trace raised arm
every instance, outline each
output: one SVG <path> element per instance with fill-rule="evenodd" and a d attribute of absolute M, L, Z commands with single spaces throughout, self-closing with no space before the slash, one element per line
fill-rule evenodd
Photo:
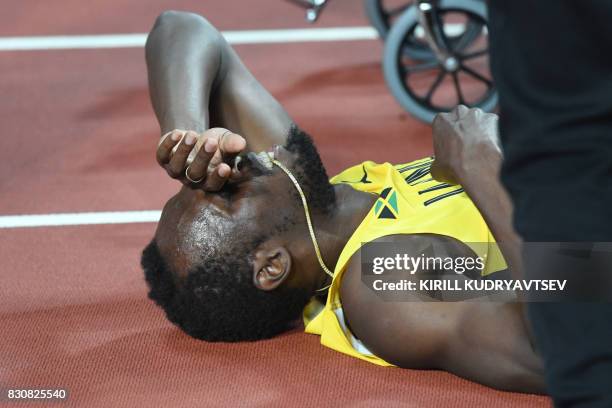
<path fill-rule="evenodd" d="M 171 176 L 191 188 L 198 188 L 208 191 L 218 191 L 237 172 L 232 169 L 235 156 L 246 149 L 258 151 L 267 150 L 275 144 L 284 144 L 292 121 L 282 107 L 249 72 L 219 32 L 204 18 L 192 13 L 168 11 L 158 17 L 148 37 L 145 49 L 151 101 L 161 128 L 161 137 L 157 150 L 157 161 Z"/>
<path fill-rule="evenodd" d="M 512 205 L 509 197 L 499 179 L 499 172 L 503 156 L 499 145 L 498 116 L 475 108 L 469 109 L 461 104 L 449 113 L 442 113 L 436 116 L 433 125 L 434 153 L 436 158 L 431 170 L 433 177 L 438 180 L 461 184 L 484 218 L 495 238 L 509 266 L 514 279 L 523 279 L 521 250 L 522 242 L 512 225 Z M 522 322 L 532 348 L 536 347 L 522 298 L 519 294 L 519 302 L 516 307 L 521 311 Z"/>
<path fill-rule="evenodd" d="M 483 112 L 479 109 L 470 109 L 460 104 L 454 111 L 437 115 L 433 124 L 434 153 L 436 158 L 432 167 L 432 175 L 436 180 L 461 184 L 482 215 L 500 247 L 515 279 L 522 278 L 521 240 L 514 230 L 512 223 L 512 205 L 508 195 L 498 178 L 502 157 L 498 139 L 497 115 Z"/>
<path fill-rule="evenodd" d="M 166 11 L 157 18 L 146 42 L 145 51 L 148 73 L 149 90 L 151 101 L 163 134 L 174 129 L 187 129 L 201 133 L 209 127 L 209 111 L 208 104 L 213 86 L 219 83 L 218 75 L 221 62 L 220 34 L 201 17 L 190 13 Z"/>
<path fill-rule="evenodd" d="M 166 11 L 158 17 L 146 43 L 146 58 L 151 100 L 163 134 L 175 129 L 192 130 L 199 134 L 211 127 L 222 127 L 244 136 L 247 141 L 247 148 L 254 150 L 264 150 L 275 144 L 283 144 L 292 121 L 281 106 L 251 74 L 219 32 L 204 18 L 193 13 Z"/>

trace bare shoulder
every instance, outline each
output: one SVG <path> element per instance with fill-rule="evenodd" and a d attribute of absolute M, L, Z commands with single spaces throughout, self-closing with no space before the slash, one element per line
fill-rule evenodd
<path fill-rule="evenodd" d="M 352 333 L 364 343 L 372 353 L 388 362 L 404 368 L 423 369 L 441 369 L 495 388 L 523 392 L 541 392 L 544 388 L 541 361 L 529 343 L 518 303 L 474 301 L 440 301 L 429 293 L 406 291 L 402 301 L 390 301 L 362 282 L 361 260 L 358 252 L 349 262 L 340 286 L 340 294 L 346 321 Z M 417 254 L 425 247 L 434 246 L 449 238 L 432 235 L 388 236 L 384 240 L 399 241 L 403 252 Z M 442 245 L 443 249 L 455 247 L 452 245 Z M 466 250 L 458 245 L 457 250 Z"/>
<path fill-rule="evenodd" d="M 362 341 L 373 353 L 389 362 L 400 366 L 412 368 L 432 368 L 437 365 L 433 359 L 440 346 L 439 339 L 439 332 L 431 330 L 431 320 L 452 319 L 452 316 L 444 316 L 444 311 L 440 309 L 442 302 L 438 302 L 426 293 L 412 292 L 403 292 L 401 301 L 390 301 L 362 282 L 360 251 L 351 257 L 344 274 L 340 288 L 340 295 L 346 319 L 352 333 Z M 372 242 L 385 242 L 400 243 L 403 252 L 416 256 L 429 247 L 435 246 L 449 248 L 448 244 L 452 238 L 431 234 L 409 234 L 384 237 Z M 459 251 L 469 251 L 469 248 L 458 247 Z M 397 349 L 400 344 L 411 346 Z M 445 327 L 453 323 L 446 321 Z"/>
<path fill-rule="evenodd" d="M 475 256 L 471 249 L 463 243 L 451 237 L 433 234 L 397 234 L 378 238 L 370 243 L 388 243 L 393 245 L 397 248 L 401 248 L 402 253 L 415 257 L 425 253 L 441 257 L 448 256 L 452 257 L 463 256 Z M 370 307 L 375 300 L 379 298 L 367 286 L 362 283 L 361 276 L 361 252 L 357 251 L 349 261 L 341 283 L 340 293 L 344 306 L 350 308 L 355 308 L 363 306 Z M 394 303 L 392 302 L 382 302 L 385 303 Z M 417 296 L 416 300 L 421 297 Z"/>

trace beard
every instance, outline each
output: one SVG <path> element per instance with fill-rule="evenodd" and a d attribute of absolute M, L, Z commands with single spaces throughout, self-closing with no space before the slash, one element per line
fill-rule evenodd
<path fill-rule="evenodd" d="M 327 214 L 334 209 L 336 202 L 334 186 L 329 182 L 329 178 L 312 139 L 309 135 L 300 129 L 293 123 L 289 130 L 286 143 L 283 148 L 297 156 L 290 170 L 298 181 L 307 199 L 310 208 L 321 214 Z M 268 176 L 272 175 L 272 169 L 267 169 L 254 157 L 258 153 L 252 152 L 240 155 L 237 168 L 241 171 L 247 171 L 252 178 Z M 237 183 L 227 183 L 216 193 L 230 200 L 237 189 Z M 295 191 L 296 200 L 300 200 L 299 194 Z"/>
<path fill-rule="evenodd" d="M 334 186 L 330 184 L 328 176 L 313 141 L 310 136 L 300 129 L 293 123 L 288 134 L 287 141 L 284 147 L 289 151 L 297 155 L 298 157 L 292 170 L 304 192 L 310 207 L 315 211 L 323 214 L 327 214 L 335 208 L 336 200 Z"/>

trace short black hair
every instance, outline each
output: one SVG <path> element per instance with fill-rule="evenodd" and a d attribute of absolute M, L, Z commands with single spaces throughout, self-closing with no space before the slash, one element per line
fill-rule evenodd
<path fill-rule="evenodd" d="M 154 239 L 143 251 L 141 261 L 150 290 L 148 296 L 164 310 L 168 319 L 192 337 L 212 342 L 219 341 L 231 342 L 242 341 L 252 341 L 272 337 L 291 328 L 294 321 L 299 317 L 311 294 L 300 288 L 281 287 L 271 291 L 264 291 L 256 288 L 252 280 L 252 253 L 259 243 L 256 241 L 246 248 L 242 242 L 232 246 L 237 250 L 209 257 L 194 270 L 189 272 L 183 282 L 178 283 L 163 258 Z"/>
<path fill-rule="evenodd" d="M 293 174 L 298 180 L 307 198 L 310 209 L 325 215 L 335 208 L 336 202 L 335 192 L 333 187 L 329 181 L 329 177 L 319 155 L 313 140 L 309 135 L 293 123 L 289 130 L 285 147 L 289 151 L 298 155 L 299 157 L 293 169 Z"/>
<path fill-rule="evenodd" d="M 255 249 L 270 236 L 286 231 L 296 220 L 285 217 L 278 225 L 271 226 L 267 234 L 244 230 L 231 234 L 232 238 L 222 251 L 209 251 L 183 279 L 179 279 L 168 266 L 160 252 L 155 239 L 142 252 L 141 264 L 150 290 L 148 296 L 164 310 L 169 320 L 193 337 L 208 341 L 250 341 L 273 337 L 291 328 L 293 323 L 300 315 L 313 293 L 303 288 L 289 287 L 285 284 L 271 291 L 259 290 L 253 283 L 252 262 Z M 289 130 L 286 148 L 300 156 L 294 171 L 307 196 L 312 209 L 321 213 L 327 213 L 335 206 L 335 195 L 312 139 L 293 124 Z"/>

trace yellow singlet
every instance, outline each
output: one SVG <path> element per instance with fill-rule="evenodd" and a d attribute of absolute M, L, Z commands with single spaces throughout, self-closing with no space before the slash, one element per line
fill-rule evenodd
<path fill-rule="evenodd" d="M 437 182 L 431 178 L 430 168 L 434 158 L 426 158 L 405 164 L 395 165 L 387 163 L 379 164 L 369 161 L 349 168 L 331 179 L 332 184 L 347 183 L 357 190 L 377 194 L 378 199 L 344 247 L 334 269 L 334 275 L 325 305 L 313 298 L 304 311 L 305 332 L 321 335 L 321 344 L 338 351 L 383 366 L 393 365 L 372 354 L 348 329 L 345 323 L 339 291 L 342 276 L 351 257 L 358 251 L 362 244 L 385 236 L 399 234 L 436 234 L 452 237 L 468 245 L 476 254 L 486 260 L 482 276 L 508 268 L 495 242 L 494 238 L 478 210 L 461 186 Z"/>

